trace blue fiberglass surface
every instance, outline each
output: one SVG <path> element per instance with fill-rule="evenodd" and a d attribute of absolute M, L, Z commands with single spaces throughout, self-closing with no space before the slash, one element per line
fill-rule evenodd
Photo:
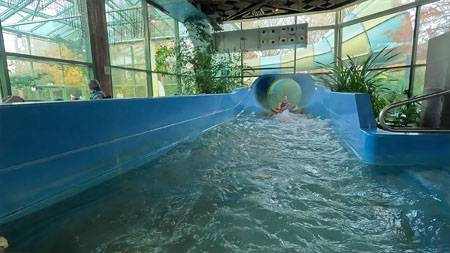
<path fill-rule="evenodd" d="M 49 207 L 10 223 L 0 225 L 0 234 L 9 240 L 11 252 L 55 253 L 164 252 L 428 252 L 450 252 L 450 221 L 450 170 L 441 170 L 431 167 L 412 166 L 405 168 L 371 166 L 362 163 L 342 145 L 329 121 L 308 115 L 280 114 L 273 117 L 266 117 L 244 112 L 237 117 L 205 132 L 190 143 L 181 143 L 160 158 Z"/>
<path fill-rule="evenodd" d="M 265 75 L 256 80 L 252 87 L 251 93 L 246 101 L 246 110 L 263 113 L 269 109 L 264 101 L 264 96 L 271 84 L 282 78 L 290 78 L 294 80 L 301 86 L 302 96 L 300 103 L 306 113 L 330 119 L 335 129 L 346 146 L 353 151 L 365 163 L 377 165 L 427 165 L 450 166 L 450 134 L 442 133 L 392 133 L 377 128 L 368 94 L 340 93 L 332 92 L 327 88 L 316 84 L 309 75 L 299 74 L 291 74 L 289 75 Z"/>
<path fill-rule="evenodd" d="M 68 102 L 58 103 L 29 103 L 0 106 L 0 193 L 0 223 L 18 218 L 87 189 L 106 180 L 135 168 L 160 156 L 182 141 L 191 140 L 206 130 L 236 116 L 243 111 L 263 114 L 271 110 L 266 96 L 275 83 L 281 79 L 293 79 L 301 88 L 301 98 L 298 104 L 309 114 L 330 120 L 335 131 L 346 147 L 359 157 L 365 163 L 375 165 L 404 166 L 413 165 L 428 165 L 442 167 L 450 167 L 450 134 L 409 134 L 385 132 L 377 128 L 371 107 L 369 96 L 365 94 L 336 93 L 315 83 L 309 75 L 301 74 L 271 74 L 262 76 L 255 81 L 251 89 L 238 89 L 232 94 L 186 96 L 149 99 L 136 99 Z M 277 86 L 275 91 L 289 93 L 289 89 Z M 293 94 L 271 94 L 275 97 L 283 95 L 293 98 Z"/>
<path fill-rule="evenodd" d="M 219 95 L 182 96 L 169 98 L 84 101 L 53 103 L 37 103 L 6 105 L 0 105 L 0 194 L 0 223 L 19 217 L 84 190 L 92 186 L 143 164 L 159 156 L 181 141 L 198 136 L 204 130 L 221 123 L 227 119 L 232 118 L 242 111 L 242 101 L 247 94 L 247 89 L 240 89 L 231 94 Z"/>

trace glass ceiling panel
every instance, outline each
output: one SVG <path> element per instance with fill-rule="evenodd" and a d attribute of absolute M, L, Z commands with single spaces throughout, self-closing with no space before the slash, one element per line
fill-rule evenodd
<path fill-rule="evenodd" d="M 0 16 L 4 30 L 13 32 L 18 31 L 31 35 L 43 36 L 50 38 L 59 37 L 53 33 L 71 30 L 76 31 L 78 30 L 77 34 L 87 35 L 87 24 L 84 17 L 80 15 L 86 11 L 84 1 L 80 0 L 0 0 Z M 69 38 L 59 38 L 63 41 Z"/>
<path fill-rule="evenodd" d="M 107 25 L 109 42 L 113 44 L 125 42 L 137 41 L 135 40 L 143 41 L 144 34 L 144 30 L 142 10 L 142 1 L 122 0 L 108 0 L 104 3 L 107 9 Z"/>
<path fill-rule="evenodd" d="M 142 1 L 138 0 L 108 0 L 105 2 L 106 6 L 106 14 L 108 26 L 109 42 L 114 44 L 133 41 L 142 40 L 143 34 Z M 167 37 L 173 37 L 175 30 L 174 26 L 175 26 L 173 19 L 155 8 L 149 7 L 149 16 L 152 34 L 162 38 Z"/>
<path fill-rule="evenodd" d="M 5 31 L 15 32 L 19 31 L 26 34 L 42 37 L 47 37 L 51 39 L 57 38 L 63 40 L 78 40 L 73 36 L 61 38 L 61 35 L 67 34 L 86 35 L 87 25 L 80 13 L 85 11 L 81 0 L 0 0 L 0 18 Z M 106 0 L 107 21 L 109 26 L 119 35 L 114 37 L 142 37 L 140 33 L 143 27 L 141 15 L 141 0 Z M 155 20 L 151 25 L 161 27 L 159 36 L 164 37 L 173 36 L 174 30 L 174 24 L 168 16 L 158 10 L 152 12 L 151 18 Z M 116 38 L 119 43 L 121 39 Z M 74 31 L 70 33 L 69 29 Z M 83 32 L 78 31 L 83 29 Z"/>
<path fill-rule="evenodd" d="M 90 57 L 87 52 L 89 42 L 88 37 L 88 27 L 86 15 L 87 12 L 85 0 L 0 0 L 0 17 L 2 24 L 4 35 L 9 34 L 5 40 L 5 46 L 7 52 L 12 52 L 63 59 L 82 61 L 90 61 Z M 23 39 L 27 40 L 34 41 L 26 50 L 19 50 Z M 60 52 L 59 54 L 53 55 L 49 55 L 49 51 Z"/>

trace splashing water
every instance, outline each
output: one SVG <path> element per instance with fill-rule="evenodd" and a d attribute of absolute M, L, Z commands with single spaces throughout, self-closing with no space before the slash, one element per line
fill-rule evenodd
<path fill-rule="evenodd" d="M 181 144 L 157 161 L 91 189 L 14 225 L 29 228 L 31 223 L 34 229 L 25 234 L 18 232 L 22 237 L 22 248 L 40 252 L 241 252 L 247 251 L 262 252 L 338 252 L 432 251 L 436 249 L 424 244 L 421 230 L 428 229 L 427 216 L 415 207 L 430 197 L 420 193 L 398 175 L 374 175 L 340 144 L 333 131 L 329 121 L 285 112 L 270 118 L 245 114 L 208 131 L 191 143 Z M 434 221 L 429 238 L 443 242 L 442 235 L 448 216 Z"/>

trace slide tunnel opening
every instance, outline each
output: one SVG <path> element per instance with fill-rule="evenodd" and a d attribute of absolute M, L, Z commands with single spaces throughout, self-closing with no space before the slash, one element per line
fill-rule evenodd
<path fill-rule="evenodd" d="M 283 100 L 283 96 L 287 96 L 287 102 L 293 104 L 300 105 L 302 98 L 302 89 L 298 82 L 293 79 L 289 78 L 282 78 L 268 77 L 263 80 L 259 80 L 252 88 L 255 89 L 255 95 L 258 102 L 261 106 L 268 110 L 279 105 L 277 104 Z"/>

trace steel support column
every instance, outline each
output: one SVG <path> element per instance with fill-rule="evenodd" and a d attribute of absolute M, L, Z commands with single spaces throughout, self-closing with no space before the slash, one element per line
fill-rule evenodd
<path fill-rule="evenodd" d="M 143 21 L 144 27 L 144 46 L 146 63 L 147 77 L 147 83 L 148 97 L 153 97 L 153 87 L 151 59 L 151 48 L 150 33 L 151 35 L 148 7 L 146 0 L 142 0 Z"/>
<path fill-rule="evenodd" d="M 342 10 L 338 10 L 335 15 L 335 19 L 334 36 L 334 61 L 335 63 L 338 62 L 338 59 L 342 59 L 342 28 L 339 26 L 342 21 Z"/>
<path fill-rule="evenodd" d="M 294 47 L 294 73 L 293 71 L 294 75 L 296 73 L 296 69 L 297 55 L 297 44 L 295 44 Z M 298 16 L 294 16 L 295 20 L 295 24 L 296 26 L 298 22 L 297 19 L 298 21 Z M 308 46 L 308 43 L 305 44 Z M 309 37 L 308 33 L 307 36 L 308 37 Z"/>
<path fill-rule="evenodd" d="M 8 71 L 7 58 L 5 52 L 5 48 L 4 44 L 3 35 L 1 24 L 1 21 L 0 24 L 0 87 L 1 93 L 3 98 L 7 96 L 12 95 L 11 89 L 11 85 Z"/>
<path fill-rule="evenodd" d="M 179 29 L 179 25 L 178 21 L 174 20 L 175 26 L 175 38 L 176 56 L 176 66 L 177 88 L 177 92 L 178 94 L 182 94 L 181 77 L 181 68 L 179 56 L 180 56 L 180 46 Z"/>
<path fill-rule="evenodd" d="M 415 23 L 413 35 L 413 42 L 411 56 L 411 61 L 410 65 L 411 65 L 410 71 L 409 84 L 408 97 L 412 97 L 413 95 L 415 77 L 415 73 L 416 67 L 415 67 L 417 56 L 417 46 L 419 33 L 420 25 L 421 6 L 416 7 Z"/>

